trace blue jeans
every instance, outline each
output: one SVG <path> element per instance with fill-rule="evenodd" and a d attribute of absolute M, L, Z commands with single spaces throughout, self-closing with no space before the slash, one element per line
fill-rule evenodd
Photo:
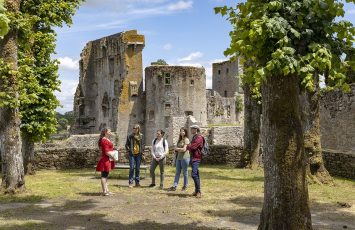
<path fill-rule="evenodd" d="M 140 154 L 138 155 L 133 155 L 129 154 L 129 163 L 130 167 L 129 174 L 129 184 L 132 184 L 133 182 L 133 176 L 135 171 L 135 183 L 138 184 L 139 184 L 140 179 L 139 174 L 140 176 L 140 168 L 141 160 L 142 158 Z"/>
<path fill-rule="evenodd" d="M 200 182 L 199 169 L 200 161 L 193 161 L 192 164 L 192 177 L 194 181 L 195 185 L 195 192 L 198 193 L 196 192 L 201 192 L 200 189 Z"/>
<path fill-rule="evenodd" d="M 190 160 L 189 158 L 183 158 L 185 159 L 177 160 L 176 161 L 176 172 L 174 181 L 174 185 L 172 186 L 176 187 L 178 185 L 180 176 L 181 170 L 183 170 L 184 182 L 184 187 L 187 187 L 188 183 L 188 167 Z"/>

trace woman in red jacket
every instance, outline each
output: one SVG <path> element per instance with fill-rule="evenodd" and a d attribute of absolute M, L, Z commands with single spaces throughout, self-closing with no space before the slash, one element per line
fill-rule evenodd
<path fill-rule="evenodd" d="M 108 189 L 107 183 L 107 179 L 110 171 L 115 168 L 115 162 L 109 158 L 109 154 L 111 155 L 113 152 L 113 144 L 109 139 L 109 135 L 110 137 L 111 133 L 110 129 L 106 128 L 104 128 L 101 132 L 100 137 L 98 143 L 100 149 L 102 153 L 101 157 L 96 167 L 96 171 L 100 171 L 101 173 L 101 184 L 104 197 L 105 196 L 107 196 L 111 194 Z"/>

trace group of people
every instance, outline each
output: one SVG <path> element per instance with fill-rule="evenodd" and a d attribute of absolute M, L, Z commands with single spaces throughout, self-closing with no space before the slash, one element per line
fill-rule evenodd
<path fill-rule="evenodd" d="M 176 171 L 173 184 L 167 191 L 176 191 L 179 182 L 181 171 L 184 179 L 182 191 L 186 191 L 188 184 L 188 167 L 191 163 L 192 169 L 191 177 L 192 176 L 195 186 L 195 190 L 192 195 L 198 198 L 201 197 L 199 166 L 202 159 L 202 150 L 204 142 L 203 137 L 199 134 L 200 130 L 198 125 L 190 126 L 192 136 L 191 143 L 186 128 L 181 128 L 178 140 L 174 149 Z M 144 149 L 144 138 L 141 132 L 139 123 L 133 126 L 133 132 L 127 136 L 125 147 L 128 154 L 130 168 L 128 185 L 130 188 L 134 186 L 140 187 L 140 166 Z M 101 177 L 102 195 L 107 196 L 113 194 L 108 190 L 107 180 L 109 173 L 115 166 L 115 161 L 113 161 L 111 157 L 115 150 L 112 143 L 109 138 L 111 132 L 109 128 L 104 128 L 101 132 L 98 144 L 102 154 L 100 159 L 96 167 L 96 171 L 101 171 Z M 160 184 L 159 188 L 163 189 L 164 185 L 166 157 L 169 152 L 169 146 L 167 141 L 164 137 L 165 133 L 163 130 L 157 130 L 156 137 L 152 142 L 152 147 L 151 151 L 152 159 L 150 169 L 150 174 L 152 181 L 149 187 L 156 187 L 155 170 L 159 164 L 160 171 Z"/>

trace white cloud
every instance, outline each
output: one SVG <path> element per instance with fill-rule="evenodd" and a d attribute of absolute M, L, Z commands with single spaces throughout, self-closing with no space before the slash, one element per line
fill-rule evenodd
<path fill-rule="evenodd" d="M 78 80 L 62 80 L 61 88 L 61 92 L 56 91 L 55 94 L 63 107 L 58 107 L 57 110 L 58 112 L 63 113 L 67 112 L 68 111 L 72 111 L 73 109 L 74 93 L 75 95 L 76 88 L 78 84 Z"/>
<path fill-rule="evenodd" d="M 172 44 L 170 43 L 166 43 L 163 47 L 164 50 L 171 50 L 172 48 Z"/>
<path fill-rule="evenodd" d="M 199 52 L 194 52 L 185 57 L 178 59 L 178 62 L 188 62 L 201 58 L 203 55 L 203 53 Z"/>
<path fill-rule="evenodd" d="M 176 3 L 168 5 L 167 9 L 170 11 L 175 11 L 191 9 L 193 4 L 193 1 L 189 0 L 191 1 L 180 1 Z"/>
<path fill-rule="evenodd" d="M 206 88 L 208 89 L 212 89 L 212 65 L 209 65 L 206 69 L 205 67 L 206 79 Z"/>
<path fill-rule="evenodd" d="M 355 14 L 355 9 L 352 9 L 346 12 L 346 14 L 352 15 L 350 14 Z"/>
<path fill-rule="evenodd" d="M 188 62 L 179 62 L 178 65 L 183 66 L 187 66 L 198 67 L 202 67 L 204 66 L 200 63 Z"/>
<path fill-rule="evenodd" d="M 58 58 L 58 60 L 60 63 L 59 67 L 65 70 L 78 70 L 79 68 L 79 60 L 75 60 L 69 57 L 61 57 L 63 58 Z"/>

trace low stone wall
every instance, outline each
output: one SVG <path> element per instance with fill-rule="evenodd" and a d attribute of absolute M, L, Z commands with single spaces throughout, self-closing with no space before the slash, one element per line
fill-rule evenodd
<path fill-rule="evenodd" d="M 38 169 L 68 169 L 91 168 L 96 165 L 101 155 L 100 151 L 96 148 L 73 148 L 39 148 L 35 149 L 35 167 Z M 240 167 L 240 158 L 242 149 L 240 147 L 221 145 L 217 145 L 213 146 L 210 146 L 210 154 L 203 159 L 203 164 L 212 164 L 231 165 Z M 150 147 L 146 147 L 143 155 L 142 164 L 150 164 L 152 157 L 151 159 Z M 119 161 L 121 163 L 128 164 L 128 156 L 125 151 L 121 151 L 121 157 Z M 171 149 L 167 157 L 167 164 L 171 165 L 174 157 L 173 150 Z"/>
<path fill-rule="evenodd" d="M 242 167 L 241 161 L 242 147 L 223 145 L 211 145 L 210 148 L 210 154 L 204 157 L 202 162 L 203 164 L 222 165 L 229 165 L 237 167 Z"/>
<path fill-rule="evenodd" d="M 345 153 L 337 151 L 324 149 L 323 152 L 323 157 L 325 164 L 325 166 L 329 172 L 332 176 L 339 176 L 351 179 L 355 179 L 355 153 L 353 152 L 349 152 Z"/>
<path fill-rule="evenodd" d="M 222 145 L 237 146 L 242 147 L 243 145 L 243 134 L 244 130 L 243 127 L 239 126 L 217 126 L 211 128 L 211 138 L 210 143 L 213 145 Z"/>
<path fill-rule="evenodd" d="M 101 154 L 97 148 L 39 148 L 35 150 L 35 167 L 38 169 L 68 169 L 93 168 L 100 158 Z M 355 152 L 344 153 L 330 150 L 324 150 L 323 155 L 325 163 L 325 166 L 332 176 L 339 176 L 352 179 L 355 179 Z M 238 146 L 220 145 L 210 145 L 210 154 L 203 158 L 202 164 L 221 165 L 228 165 L 236 167 L 242 167 L 241 161 L 242 147 Z M 151 160 L 150 147 L 146 147 L 141 164 L 150 164 Z M 120 160 L 120 163 L 128 164 L 128 160 L 126 152 L 121 152 L 122 156 Z M 174 155 L 172 149 L 171 150 L 167 157 L 167 164 L 171 165 L 173 160 Z"/>

